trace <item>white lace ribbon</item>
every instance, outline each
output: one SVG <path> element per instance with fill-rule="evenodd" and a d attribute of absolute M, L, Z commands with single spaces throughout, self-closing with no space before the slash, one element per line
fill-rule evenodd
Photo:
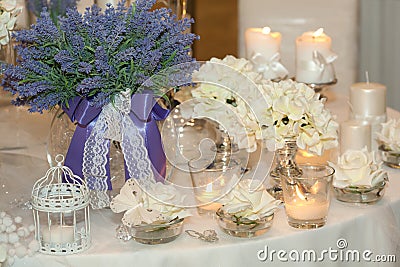
<path fill-rule="evenodd" d="M 277 52 L 275 54 L 271 56 L 272 57 L 268 59 L 261 54 L 260 53 L 256 53 L 251 57 L 251 61 L 254 65 L 257 72 L 262 73 L 265 79 L 274 79 L 279 78 L 283 79 L 288 75 L 288 71 L 280 61 L 280 54 L 281 53 Z"/>
<path fill-rule="evenodd" d="M 128 90 L 116 96 L 114 104 L 110 103 L 104 106 L 91 133 L 86 142 L 84 149 L 82 170 L 90 191 L 90 202 L 93 209 L 100 209 L 109 206 L 110 202 L 107 192 L 108 188 L 107 183 L 108 176 L 107 175 L 106 166 L 108 158 L 110 140 L 120 141 L 121 146 L 128 172 L 131 178 L 135 178 L 144 190 L 149 189 L 151 185 L 156 182 L 151 168 L 151 164 L 145 144 L 144 140 L 139 131 L 129 116 L 131 104 L 130 91 Z"/>

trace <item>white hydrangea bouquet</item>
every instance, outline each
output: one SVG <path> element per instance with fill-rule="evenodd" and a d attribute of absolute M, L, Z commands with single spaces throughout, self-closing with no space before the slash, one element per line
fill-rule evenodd
<path fill-rule="evenodd" d="M 257 85 L 261 82 L 262 75 L 253 70 L 253 65 L 247 60 L 243 58 L 239 59 L 229 55 L 223 59 L 213 58 L 201 66 L 199 70 L 193 73 L 193 82 L 198 86 L 190 92 L 195 100 L 191 105 L 185 105 L 182 111 L 182 115 L 186 118 L 206 118 L 214 120 L 218 122 L 220 127 L 227 132 L 233 139 L 240 149 L 244 148 L 251 152 L 257 149 L 256 140 L 261 138 L 261 130 L 258 118 L 262 112 L 263 106 L 262 102 L 264 99 Z"/>
<path fill-rule="evenodd" d="M 263 137 L 266 141 L 267 148 L 272 151 L 282 148 L 288 138 L 294 138 L 298 147 L 302 149 L 306 149 L 310 152 L 319 155 L 325 150 L 337 147 L 338 143 L 338 124 L 334 119 L 329 110 L 325 108 L 325 99 L 321 99 L 319 94 L 305 84 L 296 82 L 291 80 L 285 80 L 278 82 L 263 80 L 261 85 L 260 85 L 267 100 L 267 105 L 262 120 L 263 124 Z"/>
<path fill-rule="evenodd" d="M 199 70 L 193 74 L 193 80 L 200 85 L 192 91 L 192 95 L 197 102 L 191 106 L 192 110 L 181 111 L 184 117 L 202 117 L 213 118 L 219 122 L 236 141 L 240 148 L 247 148 L 251 153 L 256 147 L 256 139 L 265 139 L 267 148 L 272 151 L 283 147 L 287 138 L 295 138 L 298 147 L 319 155 L 325 150 L 338 146 L 338 124 L 330 113 L 325 107 L 325 100 L 307 85 L 290 80 L 285 80 L 278 82 L 263 79 L 259 73 L 253 70 L 253 66 L 250 61 L 242 58 L 238 59 L 232 56 L 227 56 L 223 59 L 213 58 L 201 66 Z"/>

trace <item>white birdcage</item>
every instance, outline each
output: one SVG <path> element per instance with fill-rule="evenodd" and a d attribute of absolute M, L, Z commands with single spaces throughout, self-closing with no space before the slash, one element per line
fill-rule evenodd
<path fill-rule="evenodd" d="M 58 255 L 66 255 L 80 252 L 88 248 L 91 243 L 89 208 L 89 191 L 85 181 L 73 173 L 69 168 L 62 165 L 64 158 L 62 155 L 57 155 L 55 159 L 58 166 L 50 168 L 45 175 L 34 184 L 32 192 L 32 205 L 35 228 L 35 237 L 40 245 L 40 252 L 47 254 Z"/>

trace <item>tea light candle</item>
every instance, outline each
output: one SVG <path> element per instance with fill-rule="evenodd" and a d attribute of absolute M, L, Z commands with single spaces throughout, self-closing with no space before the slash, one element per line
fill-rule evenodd
<path fill-rule="evenodd" d="M 340 125 L 340 133 L 341 131 L 340 138 L 341 138 L 340 143 L 340 147 L 342 155 L 346 150 L 352 149 L 353 150 L 360 150 L 366 147 L 370 152 L 371 148 L 371 126 L 368 122 L 364 121 L 351 120 L 344 122 Z"/>
<path fill-rule="evenodd" d="M 350 90 L 350 102 L 353 115 L 354 114 L 362 116 L 380 116 L 386 113 L 386 86 L 378 83 L 362 82 L 351 85 Z"/>
<path fill-rule="evenodd" d="M 331 51 L 331 38 L 323 32 L 323 28 L 321 28 L 314 32 L 311 31 L 303 33 L 300 37 L 296 38 L 296 80 L 300 82 L 309 83 L 328 83 L 334 81 L 335 77 L 333 66 L 329 64 L 333 62 L 337 57 L 337 55 Z M 324 62 L 316 63 L 318 52 L 323 58 Z"/>
<path fill-rule="evenodd" d="M 320 200 L 315 198 L 311 199 L 303 200 L 299 198 L 289 202 L 285 202 L 285 210 L 288 216 L 294 219 L 307 221 L 308 220 L 317 220 L 326 217 L 328 213 L 329 206 L 329 202 L 326 200 Z"/>
<path fill-rule="evenodd" d="M 42 238 L 44 242 L 49 243 L 73 243 L 74 241 L 74 228 L 71 226 L 62 226 L 56 225 L 58 226 L 51 226 L 50 229 L 48 227 L 44 227 L 42 230 Z"/>

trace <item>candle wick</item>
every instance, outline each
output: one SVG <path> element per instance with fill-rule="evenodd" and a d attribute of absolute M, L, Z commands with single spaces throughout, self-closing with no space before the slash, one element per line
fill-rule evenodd
<path fill-rule="evenodd" d="M 369 84 L 369 74 L 367 70 L 365 73 L 366 79 L 366 83 Z"/>

